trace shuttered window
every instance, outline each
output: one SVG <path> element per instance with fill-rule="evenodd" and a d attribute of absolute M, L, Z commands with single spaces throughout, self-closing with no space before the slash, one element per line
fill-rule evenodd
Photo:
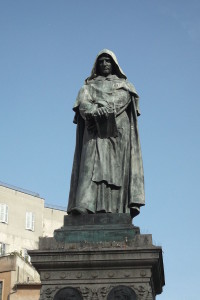
<path fill-rule="evenodd" d="M 0 203 L 0 222 L 7 223 L 8 223 L 8 208 L 7 204 Z"/>
<path fill-rule="evenodd" d="M 0 256 L 3 255 L 5 255 L 6 251 L 6 244 L 5 243 L 1 243 L 0 241 Z"/>
<path fill-rule="evenodd" d="M 26 229 L 29 230 L 34 231 L 35 223 L 35 217 L 33 213 L 31 212 L 26 212 Z"/>

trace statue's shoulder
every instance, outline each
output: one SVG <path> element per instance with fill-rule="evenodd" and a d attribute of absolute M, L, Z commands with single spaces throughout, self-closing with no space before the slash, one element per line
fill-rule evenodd
<path fill-rule="evenodd" d="M 84 83 L 82 87 L 80 89 L 78 93 L 78 97 L 83 96 L 83 94 L 87 93 L 90 85 L 88 83 Z"/>
<path fill-rule="evenodd" d="M 137 92 L 134 85 L 126 79 L 125 82 L 125 83 L 127 87 L 130 92 L 137 95 Z"/>
<path fill-rule="evenodd" d="M 115 84 L 117 88 L 122 88 L 128 91 L 132 94 L 137 95 L 138 98 L 138 95 L 134 85 L 126 79 L 122 78 L 119 78 L 115 80 Z"/>

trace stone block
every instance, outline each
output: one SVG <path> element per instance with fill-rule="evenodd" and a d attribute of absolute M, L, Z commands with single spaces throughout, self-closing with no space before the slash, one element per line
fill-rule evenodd
<path fill-rule="evenodd" d="M 135 300 L 154 300 L 157 295 L 161 293 L 164 283 L 164 271 L 161 247 L 152 245 L 152 235 L 144 235 L 140 234 L 139 228 L 132 225 L 131 218 L 125 214 L 109 214 L 87 216 L 65 217 L 64 225 L 61 229 L 56 230 L 54 238 L 40 238 L 39 250 L 28 251 L 31 256 L 32 263 L 40 274 L 42 284 L 40 300 L 58 300 L 62 299 L 101 300 L 128 299 Z M 76 234 L 76 238 L 72 237 Z"/>

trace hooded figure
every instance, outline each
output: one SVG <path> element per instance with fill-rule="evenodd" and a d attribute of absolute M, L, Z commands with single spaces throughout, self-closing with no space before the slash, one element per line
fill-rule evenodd
<path fill-rule="evenodd" d="M 72 171 L 68 207 L 67 212 L 75 214 L 96 213 L 125 213 L 130 212 L 132 217 L 136 216 L 140 211 L 140 206 L 145 205 L 144 194 L 144 181 L 142 160 L 137 123 L 137 116 L 140 115 L 138 102 L 139 98 L 133 85 L 127 81 L 126 76 L 120 67 L 114 53 L 110 50 L 104 49 L 97 56 L 90 77 L 87 78 L 84 85 L 79 92 L 73 109 L 75 113 L 74 123 L 77 123 L 76 146 Z"/>

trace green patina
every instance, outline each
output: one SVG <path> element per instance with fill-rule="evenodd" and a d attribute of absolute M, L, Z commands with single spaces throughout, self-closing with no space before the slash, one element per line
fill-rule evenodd
<path fill-rule="evenodd" d="M 135 235 L 139 233 L 139 228 L 132 225 L 131 218 L 129 214 L 92 214 L 90 215 L 66 216 L 64 222 L 64 227 L 55 231 L 54 236 L 57 241 L 67 243 L 77 243 L 86 242 L 90 243 L 111 242 L 116 242 L 129 241 L 134 239 Z"/>

